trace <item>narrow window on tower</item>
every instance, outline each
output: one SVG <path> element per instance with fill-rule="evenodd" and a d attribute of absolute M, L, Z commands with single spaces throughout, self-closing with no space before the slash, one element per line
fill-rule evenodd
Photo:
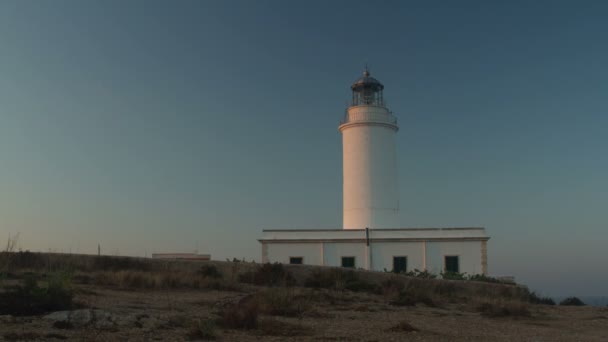
<path fill-rule="evenodd" d="M 403 273 L 407 272 L 407 257 L 405 256 L 394 256 L 393 259 L 393 272 L 396 273 Z"/>
<path fill-rule="evenodd" d="M 293 264 L 303 264 L 303 257 L 290 257 L 290 262 L 288 263 Z"/>
<path fill-rule="evenodd" d="M 355 266 L 355 257 L 342 257 L 341 260 L 341 266 L 343 267 L 350 268 L 354 268 Z"/>
<path fill-rule="evenodd" d="M 459 273 L 459 257 L 457 256 L 445 256 L 444 263 L 444 268 L 446 273 Z"/>

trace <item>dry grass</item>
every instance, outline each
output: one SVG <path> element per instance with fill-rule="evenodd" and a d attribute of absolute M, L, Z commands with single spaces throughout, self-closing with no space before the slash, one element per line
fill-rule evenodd
<path fill-rule="evenodd" d="M 530 317 L 531 313 L 529 309 L 529 305 L 521 302 L 498 300 L 493 301 L 485 301 L 474 304 L 474 310 L 481 313 L 483 316 L 493 318 L 506 317 L 519 318 L 526 317 Z"/>
<path fill-rule="evenodd" d="M 419 331 L 419 329 L 411 325 L 409 322 L 405 321 L 401 321 L 396 325 L 390 328 L 389 331 L 396 332 L 414 332 Z"/>
<path fill-rule="evenodd" d="M 133 271 L 107 271 L 95 272 L 88 274 L 79 274 L 75 275 L 75 281 L 86 284 L 91 284 L 101 286 L 112 286 L 127 290 L 146 289 L 212 289 L 219 290 L 240 291 L 243 287 L 237 283 L 220 279 L 216 277 L 211 277 L 205 276 L 199 273 L 184 271 L 159 271 L 155 272 Z"/>

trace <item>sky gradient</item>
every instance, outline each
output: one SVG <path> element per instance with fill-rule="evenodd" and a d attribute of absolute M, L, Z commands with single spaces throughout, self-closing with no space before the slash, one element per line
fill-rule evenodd
<path fill-rule="evenodd" d="M 398 147 L 402 227 L 485 226 L 489 235 L 489 268 L 491 275 L 510 275 L 547 295 L 605 295 L 608 231 L 606 221 L 608 205 L 608 65 L 608 3 L 601 1 L 473 1 L 383 2 L 373 5 L 369 1 L 297 2 L 267 1 L 8 1 L 0 1 L 0 238 L 19 233 L 19 247 L 32 250 L 95 253 L 99 242 L 104 253 L 143 256 L 155 252 L 198 250 L 220 260 L 233 257 L 259 260 L 261 229 L 342 227 L 341 139 L 337 127 L 351 94 L 349 87 L 369 62 L 372 75 L 384 83 L 387 103 L 399 118 Z"/>

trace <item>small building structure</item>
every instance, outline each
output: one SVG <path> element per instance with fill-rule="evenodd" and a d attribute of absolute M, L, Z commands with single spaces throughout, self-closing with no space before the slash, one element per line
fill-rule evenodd
<path fill-rule="evenodd" d="M 187 253 L 153 253 L 152 256 L 153 259 L 159 259 L 180 260 L 203 261 L 209 261 L 211 257 L 209 254 Z"/>
<path fill-rule="evenodd" d="M 487 236 L 484 228 L 400 228 L 396 134 L 399 128 L 397 118 L 386 106 L 383 94 L 384 85 L 372 76 L 367 69 L 351 86 L 352 102 L 338 128 L 342 135 L 343 155 L 343 229 L 325 230 L 263 230 L 263 236 L 259 241 L 262 245 L 262 262 L 271 262 L 363 268 L 368 270 L 406 272 L 416 269 L 437 274 L 444 272 L 456 272 L 472 274 L 487 274 Z"/>
<path fill-rule="evenodd" d="M 263 262 L 361 268 L 366 270 L 408 272 L 415 269 L 424 270 L 437 274 L 444 272 L 458 272 L 472 274 L 487 274 L 487 242 L 489 238 L 486 234 L 484 228 L 405 228 L 403 229 L 293 230 L 264 230 L 261 240 Z"/>

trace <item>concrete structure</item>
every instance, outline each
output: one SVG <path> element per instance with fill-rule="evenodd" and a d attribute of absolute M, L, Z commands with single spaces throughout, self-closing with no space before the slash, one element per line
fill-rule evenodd
<path fill-rule="evenodd" d="M 438 274 L 447 270 L 477 274 L 487 274 L 487 250 L 486 245 L 489 238 L 485 233 L 485 228 L 412 228 L 406 229 L 290 230 L 263 230 L 263 238 L 259 240 L 262 244 L 262 262 L 297 263 L 324 266 L 345 266 L 377 271 L 398 269 L 399 271 L 424 270 Z M 344 265 L 343 258 L 354 258 L 354 265 L 350 266 Z"/>
<path fill-rule="evenodd" d="M 211 260 L 210 254 L 184 253 L 153 253 L 152 256 L 153 259 L 159 259 L 182 260 L 205 261 Z"/>
<path fill-rule="evenodd" d="M 339 127 L 343 140 L 343 229 L 383 228 L 399 228 L 399 199 L 397 177 L 397 165 L 395 135 L 398 129 L 396 117 L 384 106 L 383 92 L 384 86 L 369 74 L 367 69 L 361 78 L 355 81 L 351 87 L 353 96 L 351 105 Z"/>
<path fill-rule="evenodd" d="M 398 127 L 396 118 L 385 106 L 383 95 L 384 86 L 366 70 L 361 78 L 357 79 L 352 86 L 352 103 L 339 127 L 343 140 L 343 229 L 329 230 L 264 230 L 261 240 L 263 262 L 270 262 L 363 268 L 368 270 L 406 272 L 416 269 L 425 270 L 437 274 L 444 272 L 465 272 L 471 274 L 487 274 L 487 236 L 484 228 L 400 228 L 396 147 L 395 138 Z"/>

